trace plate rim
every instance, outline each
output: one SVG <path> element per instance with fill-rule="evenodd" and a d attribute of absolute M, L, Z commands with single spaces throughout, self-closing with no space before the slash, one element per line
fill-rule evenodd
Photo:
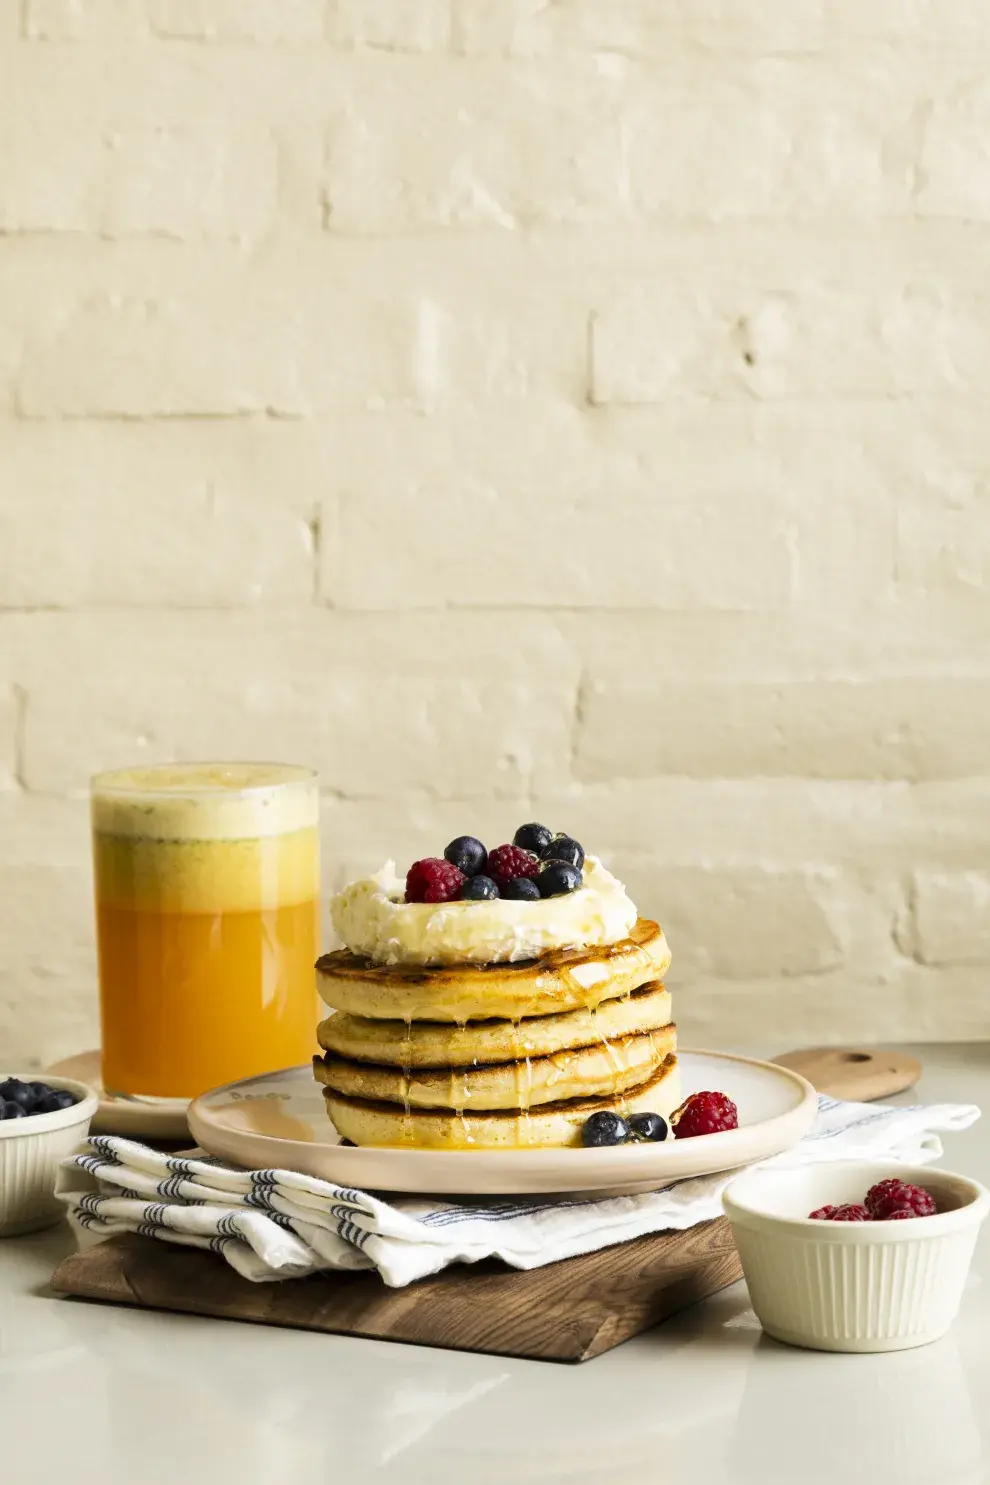
<path fill-rule="evenodd" d="M 818 1108 L 818 1094 L 805 1077 L 778 1064 L 742 1054 L 680 1047 L 677 1056 L 715 1059 L 771 1074 L 801 1095 L 793 1107 L 771 1118 L 706 1137 L 697 1161 L 684 1160 L 695 1169 L 657 1171 L 657 1156 L 671 1144 L 592 1149 L 563 1149 L 443 1151 L 368 1146 L 352 1152 L 348 1147 L 320 1145 L 321 1152 L 341 1150 L 345 1160 L 387 1167 L 398 1161 L 409 1178 L 404 1185 L 384 1170 L 336 1177 L 317 1176 L 334 1184 L 358 1184 L 372 1190 L 457 1195 L 512 1194 L 512 1182 L 518 1178 L 516 1194 L 564 1194 L 594 1191 L 605 1196 L 636 1185 L 644 1189 L 672 1181 L 731 1170 L 768 1158 L 796 1144 L 810 1128 Z M 245 1138 L 234 1130 L 232 1141 L 214 1138 L 217 1128 L 210 1119 L 207 1102 L 226 1092 L 291 1073 L 306 1073 L 307 1063 L 224 1084 L 191 1101 L 188 1111 L 189 1129 L 199 1146 L 220 1157 L 237 1161 L 231 1149 Z M 260 1134 L 247 1136 L 272 1154 L 268 1168 L 279 1168 L 278 1148 L 305 1149 L 317 1147 L 277 1136 Z M 562 1185 L 547 1167 L 554 1166 L 564 1155 L 575 1174 Z M 762 1131 L 757 1150 L 739 1153 L 740 1135 Z M 437 1160 L 457 1161 L 446 1168 L 454 1184 L 437 1185 Z M 292 1169 L 295 1162 L 282 1159 L 281 1168 Z"/>

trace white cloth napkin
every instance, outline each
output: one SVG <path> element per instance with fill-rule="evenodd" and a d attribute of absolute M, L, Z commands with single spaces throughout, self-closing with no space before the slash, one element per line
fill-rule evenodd
<path fill-rule="evenodd" d="M 253 1281 L 294 1278 L 323 1269 L 378 1269 L 387 1285 L 400 1287 L 455 1263 L 497 1257 L 516 1268 L 529 1269 L 662 1230 L 686 1228 L 720 1215 L 722 1192 L 738 1171 L 682 1181 L 645 1195 L 591 1200 L 520 1198 L 453 1201 L 407 1196 L 380 1197 L 285 1170 L 242 1171 L 210 1156 L 166 1155 L 120 1137 L 96 1136 L 67 1161 L 63 1187 L 86 1172 L 88 1189 L 63 1190 L 72 1221 L 80 1227 L 105 1236 L 130 1231 L 218 1252 L 243 1276 Z M 881 1157 L 921 1165 L 937 1158 L 943 1150 L 937 1132 L 964 1130 L 980 1116 L 976 1106 L 947 1104 L 898 1108 L 842 1102 L 820 1095 L 818 1116 L 810 1132 L 796 1147 L 766 1164 L 793 1165 L 840 1159 Z"/>

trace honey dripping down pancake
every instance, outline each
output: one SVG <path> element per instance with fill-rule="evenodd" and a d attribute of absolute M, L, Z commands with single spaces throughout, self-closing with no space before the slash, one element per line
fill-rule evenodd
<path fill-rule="evenodd" d="M 339 1012 L 320 1023 L 317 1033 L 319 1043 L 326 1051 L 351 1060 L 412 1069 L 486 1065 L 543 1056 L 568 1049 L 596 1045 L 667 1026 L 671 1019 L 671 998 L 660 981 L 649 981 L 626 997 L 604 1001 L 594 1008 L 518 1020 L 496 1019 L 472 1021 L 461 1027 L 439 1022 L 375 1020 Z"/>
<path fill-rule="evenodd" d="M 676 1030 L 662 977 L 670 963 L 670 951 L 658 923 L 640 917 L 622 884 L 572 837 L 531 824 L 519 827 L 511 843 L 488 850 L 475 837 L 457 837 L 439 857 L 422 858 L 410 866 L 403 884 L 392 863 L 344 888 L 331 903 L 331 916 L 346 948 L 320 957 L 316 965 L 318 992 L 332 1012 L 318 1027 L 323 1056 L 313 1059 L 329 1115 L 342 1135 L 356 1143 L 445 1148 L 526 1148 L 580 1144 L 582 1126 L 595 1112 L 668 1113 L 677 1105 Z"/>
<path fill-rule="evenodd" d="M 442 965 L 432 969 L 417 965 L 382 965 L 340 949 L 317 960 L 317 987 L 321 997 L 330 1008 L 370 1019 L 444 1022 L 463 1026 L 474 1020 L 504 1019 L 513 1021 L 594 1007 L 607 1000 L 626 996 L 647 982 L 661 979 L 670 963 L 670 951 L 658 924 L 640 917 L 626 939 L 596 948 L 552 950 L 536 959 L 515 963 Z"/>
<path fill-rule="evenodd" d="M 667 1118 L 681 1101 L 676 1055 L 670 1054 L 651 1077 L 620 1096 L 590 1097 L 536 1105 L 530 1110 L 472 1110 L 459 1115 L 454 1110 L 405 1108 L 395 1104 L 345 1096 L 330 1088 L 323 1088 L 329 1116 L 340 1135 L 357 1145 L 460 1150 L 546 1148 L 580 1146 L 583 1123 L 597 1111 L 617 1109 L 627 1115 L 639 1112 L 657 1112 Z"/>
<path fill-rule="evenodd" d="M 592 1096 L 620 1095 L 650 1079 L 676 1046 L 676 1030 L 672 1025 L 657 1031 L 537 1057 L 484 1066 L 455 1066 L 417 1070 L 355 1062 L 331 1054 L 313 1060 L 316 1078 L 335 1092 L 362 1099 L 417 1108 L 447 1109 L 459 1114 L 466 1110 L 530 1110 L 536 1105 Z"/>

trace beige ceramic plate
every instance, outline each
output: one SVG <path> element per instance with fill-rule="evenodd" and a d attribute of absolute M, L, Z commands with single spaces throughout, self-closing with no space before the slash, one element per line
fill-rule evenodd
<path fill-rule="evenodd" d="M 328 1118 L 321 1090 L 308 1066 L 283 1070 L 219 1088 L 197 1098 L 189 1107 L 189 1128 L 197 1143 L 210 1153 L 249 1168 L 285 1168 L 361 1189 L 450 1195 L 546 1193 L 625 1194 L 653 1189 L 668 1181 L 736 1168 L 790 1149 L 808 1130 L 817 1112 L 817 1093 L 802 1077 L 782 1067 L 726 1054 L 678 1051 L 683 1096 L 702 1089 L 723 1090 L 739 1105 L 741 1124 L 739 1129 L 703 1138 L 606 1149 L 556 1149 L 508 1151 L 432 1151 L 383 1147 L 345 1148 Z"/>
<path fill-rule="evenodd" d="M 46 1071 L 52 1075 L 79 1080 L 93 1088 L 99 1099 L 99 1106 L 93 1117 L 91 1128 L 94 1133 L 105 1133 L 137 1138 L 183 1140 L 188 1139 L 187 1100 L 141 1100 L 109 1095 L 102 1085 L 101 1056 L 98 1050 L 78 1054 L 51 1065 Z"/>

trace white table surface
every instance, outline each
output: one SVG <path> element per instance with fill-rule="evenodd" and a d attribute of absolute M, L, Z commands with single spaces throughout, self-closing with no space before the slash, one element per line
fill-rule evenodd
<path fill-rule="evenodd" d="M 380 1480 L 408 1485 L 512 1485 L 523 1481 L 715 1485 L 726 1481 L 764 1485 L 951 1484 L 990 1480 L 990 1226 L 986 1224 L 961 1316 L 949 1336 L 932 1346 L 888 1356 L 844 1356 L 797 1351 L 763 1339 L 740 1284 L 597 1360 L 578 1366 L 519 1361 L 60 1300 L 47 1291 L 47 1278 L 74 1241 L 65 1225 L 41 1235 L 0 1242 L 0 1478 L 40 1485 L 200 1485 L 317 1485 Z M 917 1048 L 926 1068 L 920 1089 L 902 1101 L 974 1101 L 990 1108 L 990 1046 Z M 990 1183 L 990 1117 L 962 1135 L 948 1136 L 944 1164 Z"/>

